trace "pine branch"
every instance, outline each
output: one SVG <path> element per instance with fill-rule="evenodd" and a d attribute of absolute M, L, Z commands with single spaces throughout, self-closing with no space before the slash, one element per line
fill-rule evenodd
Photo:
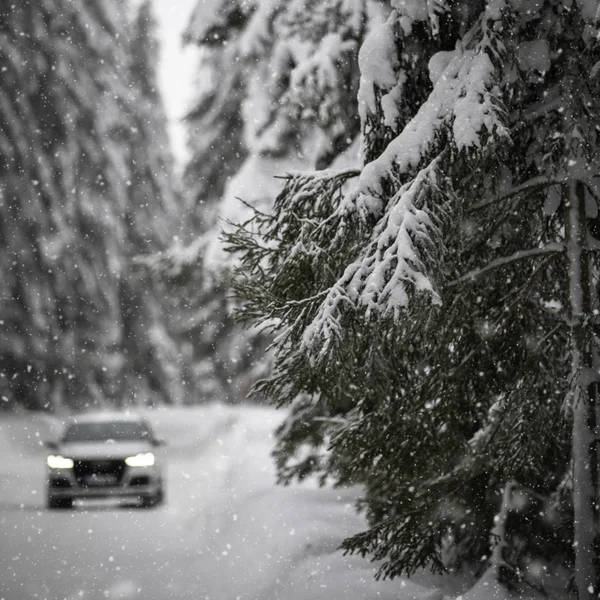
<path fill-rule="evenodd" d="M 466 281 L 472 281 L 484 274 L 511 263 L 533 257 L 561 253 L 565 250 L 564 244 L 560 243 L 550 243 L 542 248 L 536 248 L 528 250 L 524 250 L 516 252 L 509 256 L 499 258 L 494 260 L 484 267 L 479 269 L 473 270 L 446 284 L 446 288 L 451 288 Z"/>
<path fill-rule="evenodd" d="M 532 178 L 527 181 L 496 197 L 491 199 L 487 199 L 470 207 L 469 212 L 474 212 L 517 196 L 526 192 L 535 192 L 553 185 L 560 185 L 563 183 L 558 180 L 549 179 L 544 175 Z"/>

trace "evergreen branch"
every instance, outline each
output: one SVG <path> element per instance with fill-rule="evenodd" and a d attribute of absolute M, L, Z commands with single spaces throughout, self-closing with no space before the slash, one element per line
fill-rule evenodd
<path fill-rule="evenodd" d="M 559 330 L 564 327 L 565 323 L 561 322 L 549 331 L 539 342 L 534 350 L 534 352 L 536 352 L 541 349 L 542 345 Z"/>
<path fill-rule="evenodd" d="M 492 199 L 487 199 L 471 207 L 469 212 L 473 212 L 489 206 L 512 198 L 525 192 L 534 191 L 534 192 L 554 185 L 559 185 L 564 182 L 557 180 L 550 180 L 544 176 L 541 176 L 532 178 L 525 182 L 513 188 L 507 192 Z"/>
<path fill-rule="evenodd" d="M 582 182 L 586 188 L 593 197 L 597 204 L 598 205 L 600 205 L 600 196 L 598 192 L 598 188 L 592 185 L 590 185 L 589 181 L 582 181 Z M 599 177 L 600 177 L 600 175 L 595 175 L 592 179 Z"/>
<path fill-rule="evenodd" d="M 550 256 L 538 264 L 532 272 L 525 283 L 515 292 L 511 292 L 499 300 L 501 305 L 508 301 L 510 297 L 514 297 L 516 299 L 508 306 L 508 310 L 503 311 L 506 313 L 512 309 L 512 308 L 520 299 L 532 286 L 541 270 L 554 258 Z"/>
<path fill-rule="evenodd" d="M 243 198 L 236 196 L 235 199 L 251 210 L 254 216 L 259 216 L 265 219 L 272 219 L 273 217 L 272 215 L 265 213 L 261 211 L 254 205 L 244 200 Z M 232 223 L 230 220 L 219 217 L 219 220 L 236 227 L 237 223 Z M 251 218 L 243 224 L 247 223 L 253 219 Z"/>
<path fill-rule="evenodd" d="M 523 286 L 513 294 L 517 297 L 507 306 L 500 317 L 498 317 L 491 327 L 492 330 L 497 330 L 505 317 L 512 312 L 521 299 L 523 295 L 533 284 L 535 279 L 545 265 L 553 258 L 551 256 L 540 263 L 533 272 Z M 471 349 L 458 365 L 451 370 L 451 374 L 454 376 L 467 365 L 485 343 L 482 339 L 476 348 Z M 549 334 L 539 342 L 538 347 L 557 330 L 565 325 L 564 321 L 556 325 Z M 506 297 L 500 300 L 500 304 L 504 304 L 507 299 Z"/>
<path fill-rule="evenodd" d="M 482 275 L 495 269 L 512 263 L 518 261 L 537 256 L 542 256 L 555 253 L 562 253 L 564 250 L 564 244 L 560 243 L 550 243 L 542 248 L 536 248 L 528 250 L 524 250 L 516 252 L 509 256 L 496 259 L 484 267 L 479 269 L 473 270 L 446 284 L 446 288 L 451 288 L 466 281 L 472 281 Z"/>
<path fill-rule="evenodd" d="M 309 297 L 298 300 L 289 300 L 285 303 L 290 306 L 303 306 L 311 303 L 319 299 L 324 297 L 328 294 L 330 290 L 328 289 L 320 292 Z"/>
<path fill-rule="evenodd" d="M 353 168 L 346 169 L 325 169 L 315 172 L 311 172 L 308 176 L 305 171 L 289 172 L 284 175 L 275 175 L 274 178 L 288 181 L 297 178 L 311 179 L 311 181 L 322 180 L 330 181 L 338 179 L 344 180 L 355 177 L 360 176 L 361 170 Z"/>
<path fill-rule="evenodd" d="M 510 130 L 511 137 L 518 133 L 523 129 L 530 126 L 535 121 L 540 118 L 547 117 L 548 113 L 552 111 L 558 111 L 564 107 L 564 101 L 558 92 L 558 86 L 556 86 L 550 91 L 557 93 L 556 97 L 550 100 L 545 100 L 538 104 L 531 107 L 517 116 Z M 548 95 L 551 94 L 549 90 Z"/>

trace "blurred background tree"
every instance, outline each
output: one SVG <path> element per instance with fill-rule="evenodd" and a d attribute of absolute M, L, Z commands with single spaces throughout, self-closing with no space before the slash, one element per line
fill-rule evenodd
<path fill-rule="evenodd" d="M 357 161 L 360 123 L 357 102 L 358 78 L 357 52 L 369 23 L 384 18 L 386 3 L 359 0 L 295 1 L 276 2 L 266 1 L 217 0 L 213 2 L 198 2 L 184 36 L 187 43 L 197 45 L 201 50 L 196 99 L 187 117 L 190 159 L 184 171 L 183 187 L 189 227 L 181 242 L 172 246 L 168 252 L 147 261 L 160 279 L 179 288 L 176 330 L 189 347 L 195 379 L 209 397 L 243 399 L 254 382 L 270 370 L 266 349 L 269 337 L 258 329 L 246 330 L 235 322 L 231 312 L 237 304 L 229 297 L 231 258 L 223 249 L 220 232 L 227 222 L 240 223 L 250 216 L 249 205 L 268 211 L 283 182 L 277 176 L 291 172 Z"/>
<path fill-rule="evenodd" d="M 116 0 L 99 3 L 60 0 L 26 1 L 0 5 L 0 60 L 2 75 L 0 94 L 0 289 L 0 391 L 1 405 L 19 404 L 28 408 L 82 408 L 90 404 L 177 401 L 181 395 L 176 370 L 175 352 L 158 296 L 131 272 L 130 258 L 136 254 L 157 249 L 168 243 L 177 226 L 178 207 L 171 180 L 171 163 L 162 108 L 155 81 L 156 43 L 147 2 L 136 9 Z"/>

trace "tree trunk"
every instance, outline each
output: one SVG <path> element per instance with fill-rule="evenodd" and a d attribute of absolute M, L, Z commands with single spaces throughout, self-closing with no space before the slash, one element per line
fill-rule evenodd
<path fill-rule="evenodd" d="M 598 461 L 596 449 L 596 387 L 594 383 L 593 365 L 592 330 L 589 320 L 591 316 L 590 266 L 586 246 L 587 230 L 585 210 L 585 188 L 581 182 L 573 181 L 563 186 L 563 196 L 567 229 L 567 254 L 569 277 L 569 293 L 572 313 L 571 336 L 572 369 L 571 376 L 571 406 L 573 414 L 573 426 L 572 447 L 575 562 L 575 579 L 579 600 L 591 600 L 600 594 L 598 566 L 596 552 L 598 537 Z"/>

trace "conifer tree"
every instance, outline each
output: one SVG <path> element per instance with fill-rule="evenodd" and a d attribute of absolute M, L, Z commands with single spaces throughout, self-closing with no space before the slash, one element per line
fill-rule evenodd
<path fill-rule="evenodd" d="M 595 597 L 600 589 L 595 556 L 598 532 L 595 417 L 597 288 L 598 140 L 600 110 L 598 2 L 500 0 L 439 2 L 394 1 L 387 21 L 370 31 L 359 52 L 361 80 L 358 95 L 365 161 L 361 168 L 289 174 L 271 213 L 260 213 L 228 237 L 231 251 L 241 254 L 237 288 L 246 301 L 243 317 L 272 327 L 276 336 L 274 373 L 256 388 L 279 404 L 291 404 L 290 416 L 280 429 L 276 456 L 282 482 L 315 474 L 339 484 L 362 483 L 366 492 L 361 503 L 371 528 L 345 542 L 345 548 L 385 560 L 380 574 L 394 576 L 427 565 L 443 569 L 449 547 L 460 562 L 490 556 L 489 533 L 505 489 L 516 482 L 559 504 L 569 490 L 573 495 L 576 582 L 580 599 Z M 569 558 L 569 540 L 551 528 L 552 543 Z"/>
<path fill-rule="evenodd" d="M 195 239 L 188 245 L 176 244 L 163 256 L 147 261 L 173 284 L 179 285 L 182 302 L 179 312 L 181 337 L 193 345 L 196 367 L 202 374 L 204 391 L 210 379 L 212 392 L 222 397 L 235 398 L 247 392 L 249 380 L 255 379 L 257 370 L 251 367 L 258 357 L 264 357 L 265 338 L 255 331 L 245 332 L 233 321 L 228 293 L 229 266 L 219 238 L 223 221 L 243 222 L 248 213 L 236 198 L 241 195 L 248 204 L 269 205 L 281 182 L 273 177 L 283 169 L 328 166 L 353 143 L 359 132 L 356 94 L 358 85 L 357 58 L 358 45 L 364 34 L 367 6 L 377 4 L 361 0 L 293 1 L 276 2 L 199 2 L 185 35 L 186 41 L 202 47 L 202 61 L 198 76 L 200 92 L 196 103 L 187 118 L 192 159 L 185 168 L 184 185 L 187 202 L 195 216 L 188 220 L 193 224 L 187 236 Z"/>
<path fill-rule="evenodd" d="M 126 3 L 110 0 L 101 3 L 55 0 L 40 3 L 28 1 L 0 5 L 0 59 L 2 71 L 0 98 L 0 276 L 3 282 L 0 294 L 0 395 L 8 405 L 14 402 L 36 409 L 64 403 L 77 408 L 96 403 L 120 402 L 129 389 L 164 397 L 170 395 L 161 363 L 156 300 L 130 277 L 130 256 L 166 241 L 174 203 L 170 189 L 163 121 L 154 96 L 148 94 L 152 63 L 145 61 L 142 34 L 133 45 L 131 14 Z M 149 68 L 132 73 L 141 61 Z"/>

